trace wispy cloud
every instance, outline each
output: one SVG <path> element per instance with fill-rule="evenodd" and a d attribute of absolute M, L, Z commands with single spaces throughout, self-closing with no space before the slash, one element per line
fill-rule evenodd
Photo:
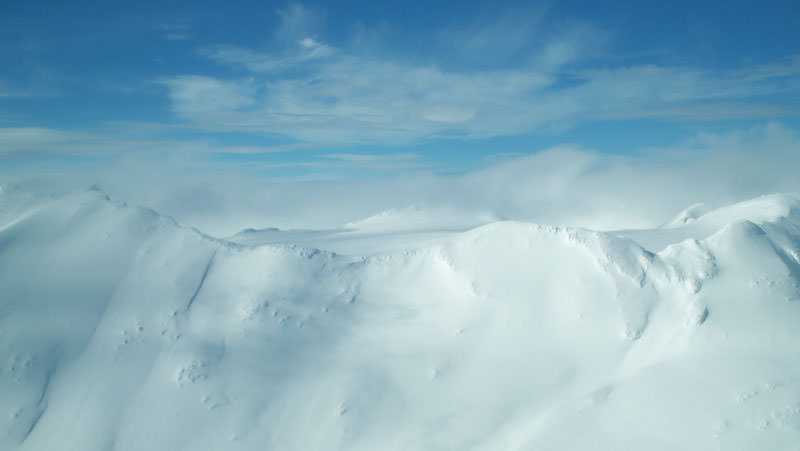
<path fill-rule="evenodd" d="M 7 79 L 0 78 L 0 99 L 23 98 L 40 97 L 38 98 L 55 96 L 56 94 L 53 88 L 49 86 L 46 80 L 36 80 L 26 85 L 15 83 Z"/>
<path fill-rule="evenodd" d="M 621 119 L 654 118 L 675 121 L 708 122 L 732 120 L 746 120 L 772 118 L 783 116 L 789 116 L 800 113 L 796 108 L 788 105 L 780 105 L 756 103 L 734 102 L 715 102 L 690 105 L 686 105 L 667 107 L 661 109 L 654 107 L 638 111 L 634 109 L 619 113 L 600 114 L 594 117 L 600 119 Z"/>
<path fill-rule="evenodd" d="M 315 31 L 320 25 L 321 16 L 297 4 L 280 13 L 284 23 L 277 34 L 288 43 L 271 52 L 231 46 L 205 47 L 199 52 L 212 61 L 243 73 L 238 79 L 189 74 L 164 80 L 174 113 L 182 120 L 206 129 L 280 134 L 299 141 L 330 145 L 372 144 L 400 145 L 444 138 L 482 138 L 547 130 L 562 130 L 587 120 L 653 118 L 675 121 L 749 119 L 796 114 L 794 106 L 765 97 L 800 90 L 800 65 L 797 58 L 742 70 L 724 71 L 697 68 L 648 65 L 617 66 L 597 59 L 597 31 L 584 24 L 569 24 L 548 36 L 536 35 L 535 52 L 527 52 L 524 62 L 513 67 L 454 69 L 423 61 L 414 61 L 359 48 L 357 43 L 339 47 L 323 42 Z M 462 42 L 462 48 L 490 55 L 494 45 L 498 53 L 514 54 L 533 36 L 527 30 L 510 34 L 506 40 L 497 40 L 496 26 L 492 25 Z"/>
<path fill-rule="evenodd" d="M 0 98 L 9 97 L 13 97 L 14 93 L 10 90 L 6 82 L 4 82 L 1 78 L 0 81 Z"/>
<path fill-rule="evenodd" d="M 313 37 L 324 25 L 325 17 L 324 13 L 316 9 L 310 8 L 300 3 L 293 2 L 286 7 L 278 10 L 277 12 L 280 18 L 280 25 L 275 34 L 277 39 L 289 42 L 294 42 L 307 37 Z"/>
<path fill-rule="evenodd" d="M 800 55 L 796 55 L 766 65 L 751 69 L 741 71 L 736 75 L 739 81 L 745 83 L 769 79 L 778 79 L 785 78 L 793 80 L 795 89 L 798 83 L 797 77 L 800 72 Z"/>
<path fill-rule="evenodd" d="M 321 156 L 324 158 L 333 159 L 337 160 L 359 162 L 388 161 L 404 161 L 413 160 L 421 158 L 421 155 L 409 153 L 393 154 L 382 155 L 370 154 L 335 153 L 330 154 L 325 154 Z"/>
<path fill-rule="evenodd" d="M 191 31 L 189 25 L 181 23 L 176 23 L 174 24 L 162 24 L 159 28 L 164 34 L 165 39 L 174 41 L 181 40 L 186 40 L 191 39 L 194 35 Z"/>
<path fill-rule="evenodd" d="M 318 160 L 323 162 L 322 166 L 330 169 L 345 170 L 367 171 L 372 173 L 379 172 L 390 172 L 412 170 L 419 170 L 433 167 L 432 163 L 427 163 L 422 155 L 413 153 L 374 154 L 352 153 L 329 153 L 320 155 Z M 330 160 L 332 164 L 323 161 Z"/>
<path fill-rule="evenodd" d="M 255 103 L 254 95 L 256 91 L 252 79 L 224 81 L 209 77 L 201 76 L 181 76 L 162 82 L 170 88 L 170 98 L 175 111 L 184 115 L 203 115 L 208 113 L 231 112 L 247 107 Z"/>
<path fill-rule="evenodd" d="M 54 157 L 83 157 L 105 155 L 129 156 L 148 154 L 198 155 L 207 154 L 269 154 L 285 152 L 305 147 L 301 142 L 267 146 L 252 146 L 221 144 L 211 140 L 195 139 L 180 139 L 124 138 L 117 134 L 109 134 L 67 131 L 40 127 L 0 127 L 0 160 L 16 159 L 21 160 Z M 133 133 L 141 127 L 136 124 L 122 124 L 121 127 Z"/>
<path fill-rule="evenodd" d="M 27 171 L 0 164 L 1 183 L 20 182 L 33 178 L 47 186 L 61 185 L 60 191 L 82 189 L 96 182 L 117 199 L 150 206 L 185 223 L 222 237 L 248 227 L 332 228 L 388 210 L 400 210 L 413 205 L 425 210 L 457 212 L 459 217 L 493 218 L 607 229 L 658 226 L 691 204 L 702 201 L 712 207 L 773 192 L 800 191 L 800 181 L 796 173 L 800 163 L 800 135 L 775 123 L 762 126 L 718 133 L 700 133 L 688 141 L 669 148 L 640 149 L 629 156 L 611 156 L 574 146 L 560 146 L 524 156 L 508 157 L 498 164 L 458 175 L 437 175 L 428 171 L 388 172 L 389 177 L 338 180 L 326 169 L 331 168 L 424 164 L 424 160 L 409 155 L 353 156 L 344 153 L 287 161 L 260 161 L 247 171 L 236 165 L 220 165 L 218 161 L 199 161 L 148 155 L 152 160 L 137 156 L 70 169 L 59 166 L 58 176 L 45 175 L 37 168 Z"/>
<path fill-rule="evenodd" d="M 79 155 L 92 155 L 123 151 L 128 148 L 125 144 L 116 139 L 93 134 L 78 133 L 39 127 L 5 127 L 0 129 L 0 159 L 17 158 L 34 158 L 46 156 Z"/>
<path fill-rule="evenodd" d="M 177 40 L 187 40 L 192 38 L 194 36 L 190 33 L 169 33 L 165 35 L 165 39 L 174 41 Z"/>

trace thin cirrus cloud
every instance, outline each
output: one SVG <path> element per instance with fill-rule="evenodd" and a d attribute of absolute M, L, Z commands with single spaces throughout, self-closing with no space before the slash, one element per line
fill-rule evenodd
<path fill-rule="evenodd" d="M 0 160 L 24 159 L 33 157 L 94 156 L 133 155 L 150 152 L 168 153 L 173 155 L 206 153 L 246 155 L 288 152 L 303 147 L 302 143 L 293 143 L 270 146 L 251 146 L 223 144 L 205 139 L 124 139 L 112 134 L 92 132 L 76 132 L 40 127 L 0 127 Z M 134 124 L 121 124 L 125 127 L 132 128 Z"/>
<path fill-rule="evenodd" d="M 55 95 L 54 89 L 32 83 L 26 84 L 21 84 L 13 82 L 11 80 L 0 78 L 0 99 L 14 99 L 51 97 Z"/>
<path fill-rule="evenodd" d="M 165 35 L 165 39 L 175 41 L 192 39 L 193 35 L 189 33 L 169 33 Z"/>
<path fill-rule="evenodd" d="M 235 111 L 249 106 L 255 103 L 254 96 L 256 91 L 252 80 L 223 81 L 203 76 L 180 76 L 163 82 L 170 90 L 170 97 L 174 110 L 181 115 L 193 116 L 218 113 L 224 111 Z"/>
<path fill-rule="evenodd" d="M 127 149 L 127 144 L 111 138 L 95 134 L 72 132 L 40 127 L 0 127 L 0 159 L 11 159 L 24 156 L 28 157 L 32 155 L 41 156 L 56 156 L 73 154 L 90 155 L 96 155 L 123 151 Z"/>
<path fill-rule="evenodd" d="M 387 161 L 407 161 L 421 158 L 421 155 L 409 153 L 384 155 L 368 154 L 338 153 L 332 153 L 330 154 L 324 154 L 320 157 L 336 160 L 356 162 Z"/>
<path fill-rule="evenodd" d="M 191 39 L 194 35 L 190 30 L 190 27 L 186 24 L 178 23 L 176 24 L 163 24 L 159 27 L 161 31 L 165 33 L 164 38 L 171 41 L 179 41 Z"/>
<path fill-rule="evenodd" d="M 585 121 L 654 118 L 662 120 L 716 121 L 776 117 L 795 113 L 793 106 L 764 100 L 768 96 L 797 91 L 800 80 L 800 59 L 796 58 L 741 70 L 718 71 L 689 67 L 649 65 L 612 66 L 588 55 L 597 50 L 591 36 L 601 36 L 581 24 L 543 41 L 517 65 L 480 68 L 448 68 L 429 62 L 391 56 L 391 52 L 362 51 L 357 43 L 336 47 L 310 35 L 298 34 L 298 30 L 309 32 L 300 10 L 286 15 L 281 37 L 294 36 L 293 42 L 282 50 L 266 52 L 235 46 L 212 46 L 198 52 L 207 59 L 242 75 L 233 79 L 195 73 L 160 80 L 167 88 L 172 112 L 182 120 L 208 130 L 265 133 L 286 136 L 298 141 L 326 145 L 404 145 L 446 138 L 482 138 L 565 129 Z M 484 34 L 464 44 L 485 50 L 490 37 Z M 511 50 L 522 48 L 516 38 Z"/>

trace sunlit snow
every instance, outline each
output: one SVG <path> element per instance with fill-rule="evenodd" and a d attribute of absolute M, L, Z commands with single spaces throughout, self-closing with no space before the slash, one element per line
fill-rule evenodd
<path fill-rule="evenodd" d="M 476 217 L 457 220 L 452 214 L 428 215 L 416 207 L 394 210 L 325 230 L 250 229 L 226 238 L 214 238 L 146 208 L 128 205 L 95 189 L 47 198 L 8 185 L 0 198 L 0 448 L 26 450 L 141 450 L 145 449 L 260 450 L 345 449 L 349 450 L 790 449 L 800 442 L 800 197 L 792 194 L 770 195 L 716 209 L 693 205 L 658 229 L 605 231 Z"/>

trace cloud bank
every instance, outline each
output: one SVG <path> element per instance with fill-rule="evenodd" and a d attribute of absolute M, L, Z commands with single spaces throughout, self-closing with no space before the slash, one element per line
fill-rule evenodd
<path fill-rule="evenodd" d="M 65 193 L 97 184 L 114 198 L 150 207 L 215 236 L 227 236 L 246 228 L 336 228 L 384 212 L 423 211 L 416 216 L 441 218 L 443 227 L 456 222 L 466 226 L 489 221 L 506 219 L 608 230 L 657 226 L 670 220 L 683 209 L 700 201 L 712 207 L 776 192 L 800 192 L 796 168 L 800 167 L 800 136 L 778 124 L 767 125 L 725 134 L 702 133 L 677 148 L 643 149 L 637 154 L 612 156 L 569 145 L 555 147 L 530 155 L 511 158 L 484 168 L 457 175 L 439 175 L 426 168 L 415 167 L 419 158 L 411 153 L 392 156 L 334 153 L 303 163 L 323 171 L 328 164 L 340 167 L 394 165 L 409 168 L 397 175 L 363 179 L 307 181 L 265 177 L 257 163 L 188 163 L 183 157 L 147 159 L 137 156 L 75 167 L 27 168 L 8 168 L 0 172 L 7 185 L 43 193 Z"/>

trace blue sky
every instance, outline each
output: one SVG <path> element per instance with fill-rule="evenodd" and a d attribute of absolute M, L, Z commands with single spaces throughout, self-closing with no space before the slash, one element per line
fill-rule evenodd
<path fill-rule="evenodd" d="M 166 154 L 209 165 L 243 166 L 274 176 L 301 177 L 356 176 L 419 170 L 458 172 L 512 156 L 567 143 L 612 154 L 676 146 L 704 133 L 731 133 L 777 123 L 789 130 L 797 130 L 800 97 L 800 9 L 789 1 L 757 5 L 753 2 L 380 2 L 356 1 L 295 3 L 242 1 L 36 2 L 0 1 L 0 162 L 17 167 L 108 160 L 141 155 L 153 159 Z"/>

